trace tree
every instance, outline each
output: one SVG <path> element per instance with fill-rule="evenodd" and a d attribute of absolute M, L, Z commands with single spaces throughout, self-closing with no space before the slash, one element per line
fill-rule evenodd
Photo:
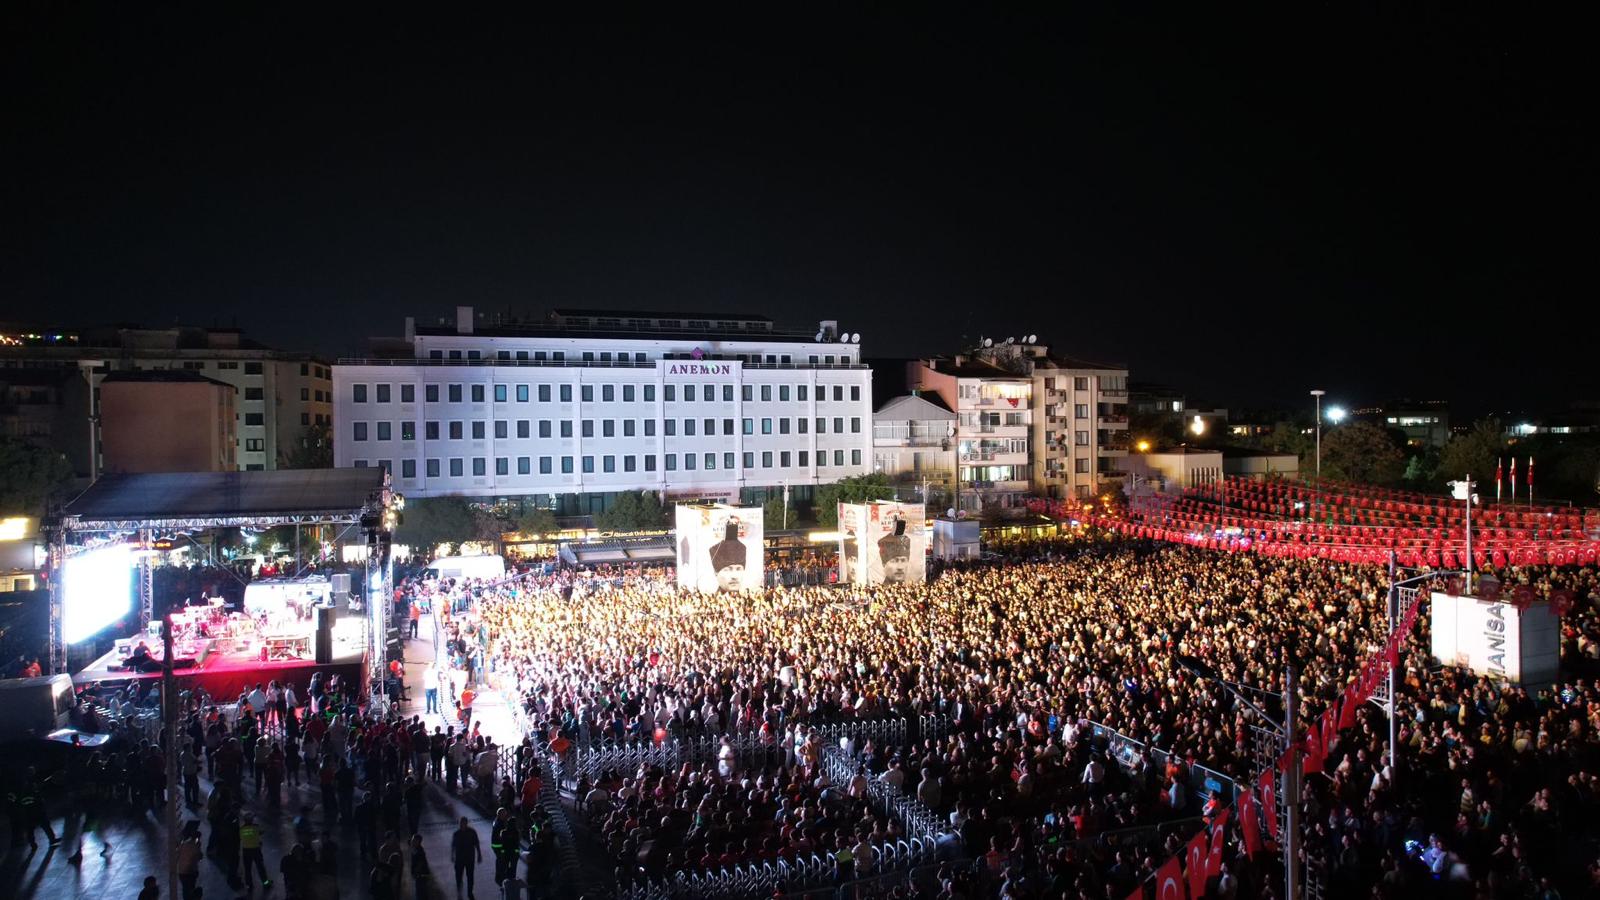
<path fill-rule="evenodd" d="M 826 528 L 837 527 L 837 508 L 839 503 L 860 503 L 875 500 L 885 500 L 894 498 L 894 490 L 884 474 L 866 474 L 842 479 L 837 482 L 819 486 L 815 493 L 814 514 L 819 525 Z"/>
<path fill-rule="evenodd" d="M 395 537 L 396 542 L 410 545 L 426 553 L 440 543 L 455 543 L 475 539 L 478 535 L 477 522 L 473 507 L 465 498 L 454 496 L 411 499 L 407 501 Z"/>
<path fill-rule="evenodd" d="M 626 491 L 618 494 L 609 508 L 595 515 L 595 525 L 598 530 L 610 532 L 629 532 L 660 529 L 664 526 L 666 518 L 665 512 L 656 494 L 649 491 L 640 492 Z"/>
<path fill-rule="evenodd" d="M 555 532 L 559 527 L 556 517 L 552 511 L 546 508 L 530 508 L 523 512 L 514 522 L 515 530 L 525 536 L 541 536 Z"/>
<path fill-rule="evenodd" d="M 1356 422 L 1325 431 L 1323 435 L 1321 476 L 1328 480 L 1391 486 L 1399 483 L 1406 470 L 1405 455 L 1382 428 L 1365 422 Z"/>
<path fill-rule="evenodd" d="M 64 490 L 73 480 L 73 469 L 64 454 L 9 438 L 0 438 L 0 514 L 18 513 L 36 515 L 45 511 L 49 501 Z"/>
<path fill-rule="evenodd" d="M 333 464 L 333 449 L 330 423 L 325 422 L 304 426 L 300 439 L 291 452 L 280 460 L 280 468 L 293 469 L 331 468 Z"/>
<path fill-rule="evenodd" d="M 1479 485 L 1479 495 L 1488 496 L 1483 487 L 1492 483 L 1496 464 L 1505 451 L 1505 440 L 1499 422 L 1491 418 L 1477 421 L 1469 433 L 1455 437 L 1441 450 L 1434 487 L 1443 487 L 1443 482 L 1458 480 L 1469 474 Z"/>
<path fill-rule="evenodd" d="M 797 518 L 795 510 L 791 509 L 786 512 L 783 497 L 774 497 L 767 499 L 763 505 L 763 519 L 765 530 L 770 531 L 784 530 L 788 526 L 792 526 Z"/>

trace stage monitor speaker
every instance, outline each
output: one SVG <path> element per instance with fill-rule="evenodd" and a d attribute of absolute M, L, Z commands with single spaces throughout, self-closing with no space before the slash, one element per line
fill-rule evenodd
<path fill-rule="evenodd" d="M 337 621 L 337 607 L 329 605 L 318 605 L 314 607 L 315 613 L 316 626 L 319 630 L 326 628 L 331 629 Z"/>
<path fill-rule="evenodd" d="M 320 607 L 317 610 L 314 641 L 315 662 L 320 665 L 332 664 L 333 660 L 333 648 L 332 623 L 331 616 L 326 615 L 327 610 Z"/>
<path fill-rule="evenodd" d="M 338 573 L 331 576 L 331 591 L 335 594 L 341 594 L 348 595 L 351 590 L 351 576 L 347 573 Z"/>

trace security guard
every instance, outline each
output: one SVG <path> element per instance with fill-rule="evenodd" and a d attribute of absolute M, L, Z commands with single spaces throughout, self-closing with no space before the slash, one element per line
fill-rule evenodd
<path fill-rule="evenodd" d="M 255 823 L 253 813 L 243 812 L 239 832 L 244 870 L 243 877 L 247 880 L 252 877 L 252 864 L 259 873 L 263 888 L 268 888 L 272 884 L 265 866 L 262 850 L 262 833 Z"/>
<path fill-rule="evenodd" d="M 491 849 L 496 861 L 495 872 L 495 880 L 498 885 L 515 872 L 521 845 L 517 824 L 507 808 L 502 807 L 497 812 L 491 833 Z"/>

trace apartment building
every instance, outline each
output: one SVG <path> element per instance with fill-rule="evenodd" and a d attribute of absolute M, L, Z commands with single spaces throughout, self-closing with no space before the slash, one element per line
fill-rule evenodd
<path fill-rule="evenodd" d="M 557 309 L 534 321 L 497 320 L 459 306 L 454 321 L 420 326 L 408 318 L 404 337 L 389 344 L 390 355 L 342 359 L 333 368 L 336 466 L 384 466 L 406 496 L 532 497 L 534 503 L 570 516 L 600 512 L 621 491 L 654 491 L 666 498 L 758 502 L 790 485 L 802 500 L 814 486 L 870 471 L 872 463 L 871 370 L 861 362 L 859 336 L 839 332 L 834 321 L 801 332 L 780 330 L 764 316 Z"/>
<path fill-rule="evenodd" d="M 57 390 L 28 395 L 60 407 L 39 418 L 55 420 L 48 425 L 30 423 L 32 441 L 65 452 L 80 477 L 92 478 L 103 465 L 100 398 L 103 379 L 112 372 L 185 370 L 231 386 L 237 391 L 235 464 L 239 470 L 274 469 L 293 455 L 311 426 L 332 424 L 332 366 L 311 355 L 270 349 L 245 338 L 238 330 L 183 327 L 152 329 L 119 326 L 71 331 L 9 328 L 0 331 L 0 369 L 28 371 L 36 381 L 47 371 L 72 376 L 57 379 Z M 76 378 L 87 390 L 69 383 Z"/>
<path fill-rule="evenodd" d="M 122 371 L 107 374 L 101 384 L 103 472 L 110 473 L 155 473 L 236 471 L 238 417 L 236 412 L 237 390 L 232 385 L 186 370 Z"/>
<path fill-rule="evenodd" d="M 920 500 L 928 504 L 930 511 L 940 512 L 952 506 L 956 468 L 957 441 L 956 434 L 957 414 L 939 403 L 938 397 L 918 392 L 893 398 L 873 413 L 873 470 L 887 477 L 895 488 L 897 499 Z"/>
<path fill-rule="evenodd" d="M 987 342 L 953 358 L 922 360 L 910 364 L 907 382 L 943 399 L 957 413 L 959 507 L 969 512 L 1018 513 L 1026 496 L 1088 497 L 1119 483 L 1125 475 L 1128 449 L 1127 368 L 1052 354 L 1032 336 L 1021 341 Z"/>

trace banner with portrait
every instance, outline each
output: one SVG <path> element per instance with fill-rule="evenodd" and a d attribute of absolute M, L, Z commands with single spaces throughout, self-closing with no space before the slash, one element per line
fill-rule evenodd
<path fill-rule="evenodd" d="M 926 581 L 926 559 L 928 540 L 924 506 L 920 504 L 881 501 L 862 504 L 841 504 L 839 512 L 840 554 L 840 582 L 863 586 L 879 584 L 916 584 Z"/>
<path fill-rule="evenodd" d="M 761 509 L 736 507 L 720 504 L 681 504 L 676 507 L 674 541 L 677 559 L 677 581 L 680 587 L 703 592 L 758 590 L 763 587 L 763 522 Z"/>

